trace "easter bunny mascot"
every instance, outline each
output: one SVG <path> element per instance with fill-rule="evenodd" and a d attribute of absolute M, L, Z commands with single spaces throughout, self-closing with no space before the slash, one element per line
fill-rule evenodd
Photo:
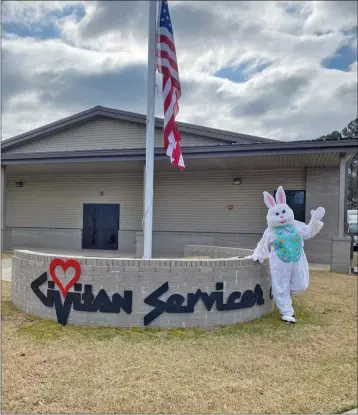
<path fill-rule="evenodd" d="M 264 199 L 265 203 L 268 208 L 267 221 L 268 227 L 265 231 L 252 256 L 248 257 L 262 263 L 264 259 L 269 258 L 270 269 L 272 284 L 272 295 L 277 306 L 281 314 L 281 318 L 284 322 L 291 323 L 296 323 L 292 304 L 291 296 L 306 290 L 309 283 L 309 273 L 308 264 L 305 253 L 303 249 L 304 244 L 303 240 L 311 239 L 320 231 L 323 226 L 322 220 L 326 210 L 322 207 L 311 211 L 311 219 L 308 225 L 304 223 L 295 220 L 293 211 L 286 203 L 286 195 L 281 185 L 276 192 L 276 201 L 273 196 L 264 191 Z"/>

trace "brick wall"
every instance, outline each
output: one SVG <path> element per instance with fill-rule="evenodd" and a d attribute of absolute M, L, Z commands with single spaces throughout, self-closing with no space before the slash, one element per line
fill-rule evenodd
<path fill-rule="evenodd" d="M 184 257 L 193 257 L 197 256 L 198 257 L 203 256 L 213 258 L 221 258 L 240 257 L 250 256 L 253 252 L 253 250 L 237 248 L 223 247 L 214 246 L 196 245 L 185 245 L 184 250 Z"/>
<path fill-rule="evenodd" d="M 309 262 L 323 264 L 331 264 L 332 246 L 332 238 L 338 236 L 339 194 L 339 167 L 336 168 L 331 167 L 327 168 L 308 168 L 306 178 L 306 223 L 308 223 L 311 217 L 310 211 L 322 205 L 327 210 L 323 219 L 324 226 L 319 234 L 313 239 L 306 241 L 305 246 L 305 251 Z"/>
<path fill-rule="evenodd" d="M 6 228 L 4 236 L 6 249 L 11 250 L 15 249 L 58 248 L 80 250 L 82 247 L 82 229 L 34 228 Z M 118 251 L 125 253 L 134 253 L 136 249 L 136 231 L 130 231 L 122 230 L 118 232 Z"/>
<path fill-rule="evenodd" d="M 144 302 L 145 298 L 167 281 L 170 289 L 160 297 L 163 301 L 173 294 L 182 294 L 185 298 L 184 305 L 188 304 L 186 295 L 199 289 L 209 294 L 216 291 L 216 283 L 222 282 L 224 286 L 223 292 L 225 302 L 230 294 L 235 291 L 255 290 L 256 284 L 260 284 L 265 304 L 239 310 L 217 311 L 215 304 L 209 312 L 200 299 L 196 305 L 193 313 L 188 314 L 164 313 L 152 322 L 149 326 L 160 327 L 206 327 L 231 324 L 255 319 L 273 311 L 273 302 L 270 298 L 270 281 L 267 261 L 263 265 L 247 260 L 238 259 L 202 260 L 159 260 L 92 258 L 76 257 L 81 266 L 81 274 L 77 283 L 82 285 L 91 283 L 95 297 L 101 288 L 105 289 L 110 298 L 115 293 L 122 295 L 125 290 L 131 290 L 133 294 L 132 313 L 128 314 L 122 310 L 118 313 L 90 312 L 70 310 L 68 323 L 83 325 L 126 327 L 144 325 L 144 316 L 155 308 Z M 44 306 L 31 289 L 31 283 L 45 271 L 50 282 L 49 266 L 54 256 L 25 251 L 15 251 L 13 259 L 12 294 L 14 305 L 23 311 L 42 318 L 57 320 L 55 309 Z M 61 274 L 61 268 L 55 273 L 65 286 L 70 279 L 71 275 L 66 279 Z M 42 293 L 47 294 L 47 281 L 41 287 Z M 59 256 L 55 256 L 65 261 L 70 258 Z M 72 287 L 69 292 L 74 292 Z"/>
<path fill-rule="evenodd" d="M 215 233 L 177 232 L 165 232 L 153 231 L 153 253 L 157 256 L 164 255 L 183 256 L 183 247 L 186 245 L 199 245 L 229 247 L 227 248 L 243 246 L 247 248 L 254 249 L 261 238 L 263 233 L 252 234 L 226 233 Z M 138 258 L 143 256 L 143 232 L 137 232 L 136 243 L 136 255 Z"/>

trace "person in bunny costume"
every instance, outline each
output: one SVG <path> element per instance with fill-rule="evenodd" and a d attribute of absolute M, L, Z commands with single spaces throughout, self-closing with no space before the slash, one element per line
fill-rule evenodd
<path fill-rule="evenodd" d="M 309 269 L 307 259 L 303 249 L 304 245 L 303 240 L 311 239 L 320 231 L 323 226 L 321 220 L 325 213 L 325 209 L 321 207 L 311 211 L 311 219 L 308 225 L 304 223 L 295 220 L 293 211 L 286 203 L 286 196 L 283 188 L 281 185 L 276 192 L 276 201 L 273 196 L 267 192 L 264 192 L 264 199 L 265 203 L 268 208 L 267 221 L 268 227 L 265 231 L 253 254 L 249 258 L 262 263 L 267 258 L 269 258 L 270 269 L 272 284 L 272 296 L 280 312 L 282 321 L 289 323 L 296 323 L 291 296 L 306 290 L 309 283 Z"/>

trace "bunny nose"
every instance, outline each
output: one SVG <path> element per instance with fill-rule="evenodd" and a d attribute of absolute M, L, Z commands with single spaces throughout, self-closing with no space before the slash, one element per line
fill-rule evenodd
<path fill-rule="evenodd" d="M 281 219 L 285 217 L 284 216 L 280 216 Z"/>

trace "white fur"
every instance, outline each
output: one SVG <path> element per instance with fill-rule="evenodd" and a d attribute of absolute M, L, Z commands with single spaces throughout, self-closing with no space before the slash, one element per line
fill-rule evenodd
<path fill-rule="evenodd" d="M 267 216 L 267 223 L 269 227 L 282 226 L 289 224 L 293 224 L 294 218 L 294 214 L 292 210 L 286 203 L 286 196 L 283 188 L 280 186 L 277 191 L 276 196 L 276 201 L 268 192 L 264 192 L 264 200 L 267 207 L 269 208 Z"/>
<path fill-rule="evenodd" d="M 268 192 L 264 192 L 264 202 L 268 208 L 267 221 L 268 227 L 265 231 L 254 252 L 249 258 L 262 263 L 265 259 L 269 258 L 272 284 L 272 294 L 275 302 L 282 316 L 291 318 L 294 313 L 292 306 L 291 295 L 301 292 L 307 289 L 309 281 L 309 275 L 308 264 L 304 250 L 303 251 L 304 244 L 303 240 L 311 239 L 320 231 L 323 226 L 321 220 L 325 213 L 325 209 L 320 207 L 316 210 L 311 210 L 311 219 L 308 225 L 304 223 L 296 221 L 292 210 L 286 203 L 286 195 L 281 185 L 276 192 L 276 200 Z M 285 263 L 276 255 L 274 247 L 276 236 L 275 231 L 275 227 L 292 224 L 302 239 L 302 255 L 298 262 Z"/>

